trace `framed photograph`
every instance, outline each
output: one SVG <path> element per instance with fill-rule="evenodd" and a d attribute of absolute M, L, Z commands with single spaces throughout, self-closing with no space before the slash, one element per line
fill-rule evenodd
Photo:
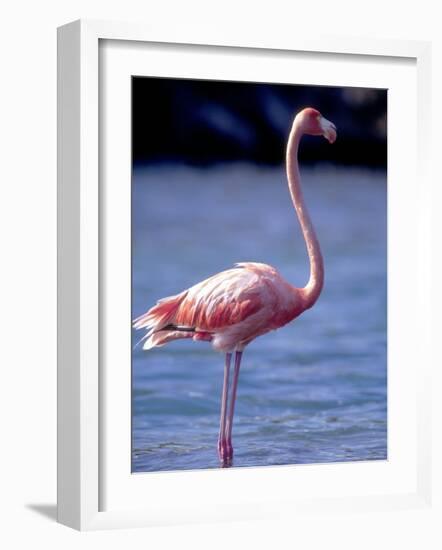
<path fill-rule="evenodd" d="M 430 236 L 425 214 L 432 198 L 426 158 L 430 109 L 428 94 L 430 44 L 425 43 L 337 38 L 281 38 L 279 43 L 245 42 L 239 37 L 169 36 L 135 25 L 80 20 L 59 28 L 58 87 L 59 229 L 58 520 L 78 530 L 276 517 L 331 510 L 372 510 L 427 506 L 430 498 L 429 361 L 418 360 L 431 352 L 431 301 Z"/>
<path fill-rule="evenodd" d="M 174 471 L 206 468 L 326 463 L 387 459 L 387 279 L 386 234 L 387 178 L 387 89 L 185 79 L 132 76 L 132 316 L 135 320 L 132 359 L 132 472 Z M 335 120 L 345 113 L 344 129 L 337 142 L 338 129 L 321 112 Z M 217 368 L 209 347 L 222 354 Z M 238 445 L 233 448 L 234 416 Z"/>

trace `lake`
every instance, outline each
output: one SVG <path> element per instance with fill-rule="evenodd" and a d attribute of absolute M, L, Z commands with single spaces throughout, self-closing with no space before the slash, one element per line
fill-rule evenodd
<path fill-rule="evenodd" d="M 325 287 L 316 305 L 290 324 L 255 340 L 245 349 L 240 374 L 233 432 L 234 467 L 372 460 L 387 459 L 386 274 L 386 173 L 347 167 L 322 166 L 301 169 L 305 198 L 315 225 L 325 261 Z M 274 265 L 295 287 L 307 284 L 309 269 L 305 246 L 288 192 L 284 169 L 238 164 L 205 168 L 179 166 L 135 167 L 132 190 L 132 274 L 133 318 L 144 312 L 160 298 L 174 294 L 240 261 L 256 261 Z M 132 472 L 218 468 L 217 443 L 224 356 L 212 350 L 210 344 L 183 340 L 147 352 L 136 346 L 132 354 Z M 142 331 L 133 331 L 134 344 L 142 337 Z"/>

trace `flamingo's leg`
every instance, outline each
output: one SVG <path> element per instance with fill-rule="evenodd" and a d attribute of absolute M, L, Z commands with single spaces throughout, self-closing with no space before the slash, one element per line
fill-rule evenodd
<path fill-rule="evenodd" d="M 218 443 L 218 450 L 220 459 L 224 460 L 226 456 L 227 452 L 227 448 L 225 436 L 226 423 L 227 409 L 228 393 L 229 385 L 229 375 L 231 359 L 231 353 L 226 353 L 224 371 L 223 387 L 222 391 L 221 402 L 220 427 Z"/>
<path fill-rule="evenodd" d="M 237 389 L 240 367 L 242 355 L 242 352 L 236 351 L 235 358 L 234 373 L 233 377 L 231 393 L 229 410 L 226 427 L 225 437 L 227 446 L 228 459 L 232 459 L 233 455 L 232 434 L 233 421 L 235 405 Z"/>

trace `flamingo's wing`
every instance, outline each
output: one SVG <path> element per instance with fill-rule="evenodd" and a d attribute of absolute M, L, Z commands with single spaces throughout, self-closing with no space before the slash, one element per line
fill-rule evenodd
<path fill-rule="evenodd" d="M 285 309 L 290 307 L 290 294 L 280 294 L 282 279 L 274 268 L 265 264 L 251 263 L 240 263 L 234 268 L 219 273 L 176 295 L 162 299 L 152 308 L 134 321 L 134 328 L 143 328 L 148 331 L 142 339 L 144 349 L 161 346 L 171 340 L 182 338 L 191 338 L 199 340 L 211 340 L 216 336 L 235 326 L 244 326 L 243 321 L 254 319 L 254 323 L 248 323 L 247 334 L 256 335 L 280 326 L 287 321 L 278 317 L 285 314 Z"/>
<path fill-rule="evenodd" d="M 182 327 L 187 327 L 204 332 L 213 332 L 229 326 L 237 324 L 258 311 L 262 306 L 262 298 L 260 290 L 260 278 L 258 274 L 249 270 L 238 267 L 217 274 L 189 289 L 175 312 L 173 324 Z"/>
<path fill-rule="evenodd" d="M 137 329 L 148 329 L 151 333 L 167 328 L 171 330 L 174 328 L 183 331 L 196 330 L 210 332 L 223 327 L 235 324 L 257 311 L 262 305 L 259 289 L 259 275 L 251 270 L 241 268 L 242 264 L 235 268 L 221 272 L 176 295 L 161 299 L 150 309 L 144 314 L 134 320 L 133 326 Z"/>

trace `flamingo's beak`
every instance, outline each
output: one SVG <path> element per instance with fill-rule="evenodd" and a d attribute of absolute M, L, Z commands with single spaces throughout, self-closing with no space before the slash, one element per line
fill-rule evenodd
<path fill-rule="evenodd" d="M 327 139 L 329 143 L 334 143 L 336 139 L 337 136 L 336 127 L 333 123 L 321 116 L 319 123 L 322 131 L 322 135 Z"/>

